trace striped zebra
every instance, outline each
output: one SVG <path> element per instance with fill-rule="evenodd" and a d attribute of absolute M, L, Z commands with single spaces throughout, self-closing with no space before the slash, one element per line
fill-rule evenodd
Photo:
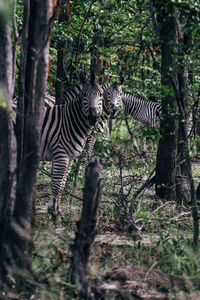
<path fill-rule="evenodd" d="M 80 155 L 77 163 L 77 167 L 76 171 L 74 184 L 76 184 L 77 177 L 79 172 L 80 165 L 84 157 L 84 166 L 82 167 L 86 168 L 88 164 L 91 159 L 93 152 L 94 145 L 98 136 L 99 132 L 103 133 L 107 137 L 109 133 L 108 127 L 106 123 L 106 121 L 110 119 L 114 119 L 122 108 L 122 87 L 124 80 L 124 79 L 121 75 L 119 82 L 115 82 L 114 84 L 110 85 L 109 83 L 105 83 L 105 81 L 109 78 L 105 75 L 104 75 L 99 80 L 102 85 L 103 95 L 103 111 L 100 119 L 88 138 L 83 152 L 81 156 Z"/>
<path fill-rule="evenodd" d="M 81 92 L 83 88 L 83 83 L 86 79 L 85 76 L 86 76 L 83 71 L 80 71 L 78 75 L 79 78 L 79 82 L 75 83 L 73 86 L 68 88 L 64 93 L 63 98 L 64 96 L 63 102 L 64 104 L 74 100 Z M 48 107 L 48 106 L 52 107 L 52 106 L 56 105 L 56 101 L 55 97 L 51 95 L 48 93 L 46 93 L 45 96 L 45 100 L 44 105 Z"/>
<path fill-rule="evenodd" d="M 66 177 L 73 160 L 81 154 L 87 139 L 95 125 L 98 121 L 102 112 L 102 97 L 103 91 L 99 83 L 96 81 L 94 72 L 91 72 L 91 80 L 82 77 L 83 87 L 80 93 L 76 94 L 76 92 L 73 88 L 70 93 L 66 93 L 65 96 L 67 100 L 65 104 L 61 105 L 48 105 L 44 107 L 44 113 L 41 136 L 41 147 L 40 152 L 41 160 L 52 160 L 52 170 L 51 187 L 52 193 L 49 206 L 49 211 L 53 216 L 57 216 L 59 212 L 60 201 L 61 195 L 65 185 Z M 74 98 L 69 97 L 73 91 Z"/>
<path fill-rule="evenodd" d="M 161 105 L 155 103 L 151 101 L 143 99 L 144 98 L 137 97 L 129 93 L 123 93 L 122 98 L 122 102 L 125 108 L 125 110 L 128 114 L 132 116 L 134 120 L 137 120 L 142 122 L 145 126 L 150 127 L 156 127 L 156 118 L 161 116 L 161 112 L 162 110 Z"/>
<path fill-rule="evenodd" d="M 100 84 L 103 91 L 103 114 L 101 117 L 102 120 L 106 120 L 110 118 L 115 118 L 118 112 L 122 107 L 122 85 L 124 80 L 123 77 L 120 77 L 120 82 L 118 83 L 116 82 L 112 85 L 109 84 L 104 82 L 108 80 L 108 76 L 104 75 L 106 76 L 102 76 L 99 80 L 99 84 Z M 64 97 L 63 102 L 66 103 L 74 99 L 81 91 L 83 87 L 81 76 L 83 76 L 83 71 L 81 71 L 78 75 L 79 82 L 77 83 L 73 86 L 67 89 L 64 93 Z M 56 104 L 56 102 L 55 97 L 50 95 L 51 94 L 46 93 L 45 98 L 45 106 L 49 106 L 48 105 L 52 106 Z"/>
<path fill-rule="evenodd" d="M 103 85 L 103 79 L 100 79 L 101 84 L 102 82 L 103 96 L 103 109 L 102 120 L 107 120 L 110 118 L 114 119 L 122 108 L 122 86 L 125 78 L 121 77 L 119 83 L 116 82 L 112 85 L 108 84 L 110 83 L 104 83 Z"/>
<path fill-rule="evenodd" d="M 124 80 L 123 77 L 120 77 L 120 81 L 118 83 L 116 82 L 112 85 L 105 83 L 108 79 L 108 76 L 104 75 L 99 80 L 99 82 L 103 91 L 103 112 L 98 122 L 91 132 L 88 138 L 83 152 L 79 157 L 77 165 L 77 169 L 75 177 L 75 182 L 78 175 L 80 164 L 84 156 L 85 162 L 84 167 L 86 167 L 90 160 L 93 152 L 93 148 L 99 131 L 103 132 L 106 136 L 108 131 L 105 121 L 109 119 L 110 117 L 113 118 L 115 117 L 122 106 L 122 85 Z M 71 88 L 68 88 L 64 95 L 64 102 L 67 103 L 73 100 L 75 95 L 79 94 L 83 86 L 79 77 L 79 83 L 75 84 L 75 86 Z M 55 105 L 55 97 L 54 97 L 46 93 L 45 100 L 45 106 L 50 106 L 51 107 Z"/>
<path fill-rule="evenodd" d="M 160 105 L 148 100 L 142 99 L 144 98 L 137 97 L 129 93 L 124 93 L 120 92 L 118 95 L 118 103 L 122 102 L 120 103 L 122 104 L 117 107 L 124 107 L 125 111 L 130 115 L 132 116 L 134 120 L 137 120 L 141 122 L 146 126 L 149 127 L 155 127 L 157 126 L 156 121 L 157 117 L 160 117 L 162 109 Z M 94 138 L 94 135 L 91 139 L 89 138 L 86 144 L 83 155 L 85 151 L 86 162 L 85 165 L 86 167 L 93 154 L 94 145 L 96 140 L 96 135 Z M 108 121 L 114 121 L 114 119 L 111 114 L 107 113 L 105 118 L 110 120 Z M 105 92 L 103 103 L 107 103 L 107 99 L 105 98 L 107 94 Z M 113 87 L 111 85 L 111 92 Z M 103 113 L 101 119 L 103 119 Z M 76 183 L 76 179 L 75 177 L 75 181 Z M 113 115 L 116 116 L 116 114 Z"/>

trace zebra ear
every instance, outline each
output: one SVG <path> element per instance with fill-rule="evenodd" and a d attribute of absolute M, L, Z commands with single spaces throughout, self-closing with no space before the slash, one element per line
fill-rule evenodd
<path fill-rule="evenodd" d="M 102 84 L 106 83 L 107 82 L 109 78 L 109 74 L 103 74 L 105 75 L 101 75 L 99 79 L 99 83 Z"/>
<path fill-rule="evenodd" d="M 91 73 L 91 84 L 94 85 L 96 77 L 95 72 L 93 70 Z"/>
<path fill-rule="evenodd" d="M 82 70 L 80 70 L 77 75 L 78 76 L 78 80 L 83 84 L 86 84 L 87 82 L 87 77 L 86 73 Z"/>

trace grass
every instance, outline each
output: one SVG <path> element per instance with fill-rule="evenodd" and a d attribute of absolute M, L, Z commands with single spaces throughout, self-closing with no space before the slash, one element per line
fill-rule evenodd
<path fill-rule="evenodd" d="M 102 172 L 102 184 L 104 188 L 100 206 L 100 221 L 98 235 L 93 246 L 90 259 L 89 279 L 108 284 L 113 281 L 105 279 L 105 274 L 110 272 L 114 268 L 130 266 L 138 272 L 134 275 L 138 280 L 129 279 L 129 284 L 126 290 L 130 295 L 137 295 L 144 299 L 144 294 L 139 294 L 139 287 L 142 282 L 152 299 L 161 299 L 165 296 L 169 299 L 197 299 L 200 295 L 199 288 L 200 268 L 200 248 L 194 250 L 192 243 L 192 219 L 190 208 L 179 205 L 173 201 L 165 202 L 155 197 L 154 186 L 141 192 L 133 204 L 133 218 L 138 226 L 142 227 L 143 239 L 136 241 L 133 232 L 127 231 L 126 211 L 135 193 L 151 173 L 155 166 L 155 153 L 151 151 L 144 157 L 136 156 L 130 142 L 122 138 L 128 136 L 123 125 L 119 135 L 113 131 L 111 143 L 107 141 L 107 152 L 102 148 L 99 153 L 105 160 L 105 166 Z M 52 222 L 47 213 L 47 209 L 50 193 L 50 179 L 48 175 L 49 167 L 46 167 L 45 171 L 40 171 L 38 177 L 38 187 L 37 210 L 34 239 L 33 264 L 33 273 L 38 284 L 34 291 L 34 299 L 50 299 L 54 300 L 61 299 L 73 299 L 76 288 L 67 281 L 67 275 L 69 271 L 71 253 L 70 246 L 73 240 L 76 222 L 80 217 L 82 202 L 76 198 L 81 198 L 84 181 L 83 177 L 84 169 L 80 173 L 76 189 L 73 188 L 73 174 L 75 167 L 69 177 L 68 186 L 71 195 L 64 194 L 61 205 L 63 216 L 56 225 Z M 105 299 L 123 299 L 120 293 L 125 293 L 120 279 L 120 288 L 118 292 L 114 290 L 105 290 Z M 197 163 L 193 169 L 195 178 L 198 178 L 200 168 Z M 155 271 L 154 275 L 157 281 L 152 283 L 150 274 Z M 169 276 L 173 276 L 173 281 L 178 284 L 170 285 Z M 138 288 L 133 288 L 133 281 Z M 185 284 L 188 288 L 184 289 Z"/>

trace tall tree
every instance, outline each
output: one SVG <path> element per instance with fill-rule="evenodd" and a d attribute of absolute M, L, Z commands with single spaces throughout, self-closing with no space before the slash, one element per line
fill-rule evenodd
<path fill-rule="evenodd" d="M 70 42 L 67 38 L 63 39 L 59 33 L 57 38 L 56 36 L 57 44 L 57 62 L 56 67 L 57 65 L 56 76 L 56 81 L 55 85 L 56 95 L 56 104 L 60 104 L 64 103 L 63 96 L 67 85 L 69 85 L 69 81 L 67 77 L 67 64 L 69 53 L 71 49 L 70 48 Z M 66 26 L 67 31 L 70 25 L 70 2 L 71 1 L 67 0 L 62 2 L 67 2 L 67 3 L 66 7 L 62 5 L 60 12 L 58 20 L 58 23 Z M 69 73 L 71 71 L 69 70 L 68 70 Z"/>
<path fill-rule="evenodd" d="M 162 1 L 157 0 L 153 1 L 156 12 L 157 20 L 159 28 L 162 60 L 161 71 L 161 75 L 162 77 L 161 82 L 163 90 L 162 106 L 163 112 L 163 118 L 161 121 L 161 134 L 162 136 L 159 143 L 157 156 L 156 177 L 156 193 L 162 198 L 169 198 L 171 197 L 176 198 L 176 174 L 177 168 L 178 134 L 177 106 L 176 97 L 173 84 L 174 84 L 178 90 L 178 81 L 176 69 L 172 67 L 177 65 L 177 48 L 176 46 L 178 42 L 176 14 L 174 5 L 169 0 Z"/>
<path fill-rule="evenodd" d="M 184 175 L 187 175 L 183 166 L 184 162 L 184 147 L 181 147 L 179 143 L 181 136 L 180 126 L 181 122 L 180 114 L 178 104 L 179 95 L 181 95 L 182 105 L 183 110 L 185 111 L 185 86 L 186 86 L 184 66 L 180 64 L 180 53 L 179 48 L 181 40 L 181 30 L 176 7 L 171 1 L 167 0 L 163 1 L 155 0 L 153 2 L 156 10 L 157 24 L 159 28 L 161 48 L 162 63 L 161 64 L 161 81 L 163 92 L 162 104 L 163 110 L 163 118 L 161 121 L 161 137 L 158 148 L 157 160 L 156 191 L 161 198 L 177 198 L 180 200 L 187 199 L 186 191 L 190 190 L 187 181 L 183 180 L 178 178 Z M 181 188 L 182 184 L 186 189 Z"/>
<path fill-rule="evenodd" d="M 197 243 L 198 237 L 198 218 L 196 206 L 196 201 L 192 171 L 188 145 L 187 130 L 187 115 L 186 111 L 187 89 L 188 77 L 187 66 L 184 61 L 184 37 L 180 20 L 180 12 L 175 4 L 169 0 L 162 1 L 158 0 L 153 1 L 155 9 L 160 38 L 162 62 L 161 67 L 161 82 L 163 90 L 162 106 L 163 110 L 163 118 L 161 122 L 161 138 L 158 145 L 156 172 L 156 194 L 162 198 L 167 199 L 172 198 L 179 202 L 183 201 L 186 203 L 192 202 L 192 207 L 194 223 L 194 242 Z"/>
<path fill-rule="evenodd" d="M 39 146 L 40 130 L 43 101 L 46 85 L 48 66 L 49 39 L 51 20 L 50 16 L 52 11 L 52 1 L 47 1 L 27 0 L 25 3 L 25 13 L 24 17 L 25 23 L 24 27 L 26 31 L 24 35 L 28 39 L 28 43 L 24 44 L 24 60 L 21 71 L 21 96 L 19 100 L 22 104 L 19 111 L 21 126 L 19 127 L 20 137 L 17 144 L 20 148 L 17 169 L 18 169 L 16 197 L 12 202 L 10 195 L 3 195 L 1 209 L 1 218 L 0 222 L 3 227 L 0 238 L 1 251 L 0 252 L 1 263 L 0 270 L 0 286 L 2 289 L 9 284 L 9 275 L 13 276 L 17 285 L 20 286 L 30 270 L 31 262 L 32 236 L 32 228 L 34 213 L 35 185 L 36 181 L 36 174 L 39 156 Z M 1 40 L 2 52 L 0 57 L 9 57 L 4 63 L 6 68 L 1 68 L 0 72 L 5 80 L 5 87 L 7 87 L 9 81 L 5 75 L 10 68 L 9 67 L 12 61 L 10 53 L 11 49 L 10 34 L 7 29 L 7 25 L 3 25 Z M 5 135 L 5 146 L 2 152 L 2 156 L 6 151 L 16 157 L 16 150 L 6 143 L 7 136 L 10 143 L 15 141 L 14 133 L 11 138 L 12 128 L 9 122 L 6 129 L 9 135 Z M 11 175 L 9 168 L 16 166 L 8 161 L 6 174 Z M 5 185 L 8 188 L 12 182 L 13 175 Z M 5 95 L 8 100 L 11 100 L 12 95 L 10 92 Z"/>
<path fill-rule="evenodd" d="M 2 291 L 7 271 L 8 256 L 9 248 L 13 242 L 9 238 L 9 226 L 11 226 L 13 212 L 15 205 L 16 174 L 16 142 L 12 117 L 11 104 L 13 93 L 13 60 L 11 39 L 10 24 L 8 16 L 8 4 L 6 0 L 2 2 L 0 10 L 0 126 L 1 130 L 0 135 L 0 229 L 0 257 L 1 261 L 0 272 L 0 291 Z"/>

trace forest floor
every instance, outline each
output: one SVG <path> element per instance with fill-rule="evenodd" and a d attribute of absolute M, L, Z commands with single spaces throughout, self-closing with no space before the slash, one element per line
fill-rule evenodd
<path fill-rule="evenodd" d="M 149 186 L 137 192 L 154 174 L 156 151 L 139 156 L 125 143 L 121 149 L 112 147 L 104 162 L 104 168 L 101 174 L 103 190 L 99 211 L 99 222 L 98 233 L 94 242 L 90 257 L 88 279 L 91 287 L 100 291 L 99 299 L 174 299 L 179 300 L 200 299 L 200 249 L 193 249 L 193 222 L 190 208 L 182 204 L 178 204 L 174 201 L 162 201 L 155 196 L 154 185 Z M 68 279 L 71 256 L 71 249 L 76 229 L 76 223 L 79 219 L 82 207 L 82 189 L 84 185 L 83 169 L 81 169 L 77 181 L 77 187 L 73 187 L 75 169 L 74 165 L 68 179 L 68 187 L 65 191 L 61 203 L 61 210 L 62 214 L 55 223 L 47 212 L 50 193 L 50 174 L 51 168 L 43 165 L 38 173 L 38 191 L 36 207 L 36 217 L 34 239 L 33 264 L 33 271 L 35 282 L 32 288 L 29 287 L 29 298 L 26 297 L 26 292 L 22 292 L 20 299 L 54 300 L 81 299 L 77 294 L 76 287 L 69 283 Z M 132 205 L 132 215 L 135 222 L 140 229 L 142 234 L 141 238 L 130 228 L 127 220 L 128 208 Z M 193 165 L 193 173 L 196 185 L 199 181 L 200 167 L 200 161 L 196 161 Z M 98 152 L 105 154 L 103 150 Z"/>

